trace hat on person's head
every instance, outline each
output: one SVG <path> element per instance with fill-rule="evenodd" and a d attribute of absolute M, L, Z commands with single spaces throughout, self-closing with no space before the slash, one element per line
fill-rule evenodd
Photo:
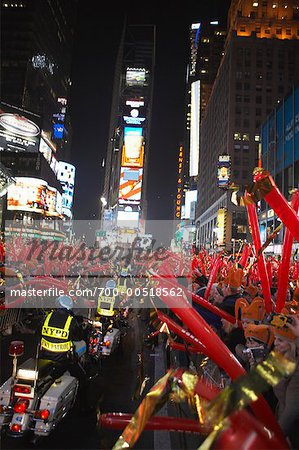
<path fill-rule="evenodd" d="M 251 296 L 252 299 L 257 295 L 258 291 L 258 287 L 254 285 L 250 284 L 244 288 L 244 290 L 247 294 Z"/>
<path fill-rule="evenodd" d="M 239 317 L 241 320 L 257 321 L 261 322 L 264 318 L 266 310 L 265 309 L 265 303 L 263 298 L 259 297 L 255 297 L 249 304 L 245 298 L 240 298 L 236 300 L 235 309 L 235 316 L 238 320 Z M 238 316 L 240 312 L 241 317 Z"/>
<path fill-rule="evenodd" d="M 293 342 L 295 341 L 297 336 L 294 333 L 290 328 L 285 326 L 281 327 L 273 326 L 272 324 L 273 334 L 274 332 L 274 337 L 279 337 L 277 338 L 283 339 L 289 342 Z"/>
<path fill-rule="evenodd" d="M 234 289 L 238 289 L 241 287 L 243 276 L 243 271 L 241 268 L 237 268 L 233 266 L 228 271 L 227 277 L 225 279 L 225 283 L 229 286 Z"/>
<path fill-rule="evenodd" d="M 61 295 L 63 296 L 59 296 L 56 300 L 57 307 L 66 308 L 64 309 L 71 310 L 73 307 L 73 301 L 71 297 L 67 295 Z"/>
<path fill-rule="evenodd" d="M 269 349 L 272 345 L 274 341 L 274 336 L 273 332 L 272 327 L 264 324 L 258 324 L 250 323 L 248 325 L 244 331 L 244 335 L 246 339 L 250 337 L 253 338 L 258 341 L 263 343 L 269 347 Z"/>

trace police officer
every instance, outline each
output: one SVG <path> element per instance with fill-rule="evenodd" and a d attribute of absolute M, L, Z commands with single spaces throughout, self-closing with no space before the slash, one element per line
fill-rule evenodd
<path fill-rule="evenodd" d="M 87 384 L 87 375 L 84 369 L 76 358 L 74 352 L 71 351 L 73 346 L 73 341 L 77 341 L 85 339 L 85 333 L 82 327 L 82 318 L 74 314 L 72 310 L 73 306 L 73 300 L 68 295 L 64 295 L 57 298 L 56 301 L 58 308 L 50 312 L 45 319 L 41 331 L 40 351 L 39 358 L 52 360 L 61 364 L 69 371 L 72 376 L 76 377 L 79 381 L 80 401 L 82 409 L 86 408 L 84 398 L 86 394 Z"/>
<path fill-rule="evenodd" d="M 58 308 L 49 313 L 43 323 L 41 334 L 41 356 L 45 359 L 50 359 L 55 361 L 62 362 L 70 359 L 70 352 L 73 346 L 73 341 L 78 341 L 85 338 L 84 331 L 79 322 L 79 318 L 72 312 L 73 304 L 71 297 L 64 295 L 59 297 L 58 297 L 56 301 Z"/>

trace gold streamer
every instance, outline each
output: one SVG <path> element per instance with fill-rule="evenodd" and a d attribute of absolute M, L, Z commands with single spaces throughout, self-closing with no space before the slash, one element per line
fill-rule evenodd
<path fill-rule="evenodd" d="M 164 391 L 169 381 L 173 374 L 174 370 L 169 370 L 152 388 L 143 400 L 132 418 L 115 444 L 112 450 L 119 450 L 123 449 L 132 448 L 136 442 L 143 430 L 148 420 L 153 414 L 155 411 L 157 406 L 161 400 Z M 168 397 L 164 400 L 166 401 Z"/>
<path fill-rule="evenodd" d="M 259 364 L 247 374 L 238 378 L 236 381 L 227 387 L 216 397 L 208 404 L 206 411 L 206 416 L 212 425 L 218 423 L 233 412 L 246 407 L 252 402 L 256 400 L 261 393 L 268 389 L 269 385 L 274 386 L 279 382 L 282 377 L 290 375 L 295 369 L 295 363 L 288 360 L 276 352 L 271 352 L 267 359 Z"/>
<path fill-rule="evenodd" d="M 227 424 L 227 419 L 229 415 L 238 410 L 245 408 L 252 402 L 256 401 L 261 393 L 268 389 L 269 386 L 275 386 L 283 377 L 288 376 L 294 372 L 296 365 L 295 363 L 285 358 L 277 352 L 271 352 L 267 359 L 258 365 L 249 373 L 239 378 L 229 386 L 224 389 L 221 393 L 210 402 L 206 408 L 205 413 L 206 420 L 215 428 L 203 443 L 198 450 L 209 450 L 219 432 L 224 430 L 224 428 Z"/>

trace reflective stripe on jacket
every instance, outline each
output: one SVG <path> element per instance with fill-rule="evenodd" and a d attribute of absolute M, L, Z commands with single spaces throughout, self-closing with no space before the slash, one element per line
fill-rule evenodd
<path fill-rule="evenodd" d="M 53 310 L 46 318 L 43 325 L 42 330 L 41 347 L 49 351 L 56 352 L 66 352 L 70 350 L 72 346 L 72 342 L 69 338 L 70 330 L 70 326 L 73 318 L 70 314 L 67 318 L 63 327 L 57 327 L 53 326 L 50 322 L 53 315 Z"/>

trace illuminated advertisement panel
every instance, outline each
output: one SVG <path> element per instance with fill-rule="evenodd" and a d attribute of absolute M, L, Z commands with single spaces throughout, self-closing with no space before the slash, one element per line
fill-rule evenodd
<path fill-rule="evenodd" d="M 122 167 L 121 168 L 120 181 L 119 190 L 119 194 L 118 198 L 119 204 L 139 204 L 141 200 L 142 180 L 143 173 L 143 169 L 133 169 Z"/>
<path fill-rule="evenodd" d="M 29 113 L 25 112 L 20 109 L 11 107 L 1 104 L 0 111 L 0 151 L 21 152 L 38 152 L 40 136 L 40 128 L 37 123 L 39 122 L 39 117 Z"/>
<path fill-rule="evenodd" d="M 52 151 L 51 147 L 48 144 L 46 140 L 42 137 L 41 136 L 39 150 L 43 155 L 45 159 L 46 159 L 49 164 L 51 163 Z"/>
<path fill-rule="evenodd" d="M 227 208 L 220 208 L 217 213 L 217 245 L 221 246 L 225 245 L 226 231 L 227 212 Z"/>
<path fill-rule="evenodd" d="M 127 100 L 124 105 L 123 108 L 123 121 L 128 125 L 140 125 L 146 120 L 145 116 L 146 110 L 145 112 L 144 101 L 142 100 Z"/>
<path fill-rule="evenodd" d="M 191 83 L 191 111 L 190 134 L 190 157 L 189 176 L 198 176 L 199 157 L 200 135 L 200 80 Z"/>
<path fill-rule="evenodd" d="M 43 180 L 35 178 L 23 177 L 15 177 L 16 183 L 10 186 L 9 186 L 7 194 L 7 210 L 18 210 L 36 212 L 40 213 L 44 212 L 47 207 L 46 201 L 47 193 L 47 182 Z"/>
<path fill-rule="evenodd" d="M 230 184 L 231 168 L 231 159 L 230 155 L 219 155 L 218 159 L 217 174 L 217 184 L 219 188 L 224 188 L 224 189 L 228 188 Z"/>
<path fill-rule="evenodd" d="M 143 68 L 127 68 L 126 73 L 126 85 L 132 87 L 137 86 L 142 87 L 145 85 L 146 77 L 146 70 Z"/>
<path fill-rule="evenodd" d="M 181 217 L 182 202 L 183 196 L 183 171 L 184 153 L 183 146 L 179 146 L 178 165 L 178 173 L 177 188 L 176 197 L 175 210 L 175 214 L 176 218 L 180 219 Z"/>
<path fill-rule="evenodd" d="M 192 203 L 196 203 L 197 199 L 197 190 L 193 190 L 189 191 L 186 191 L 185 194 L 185 207 L 183 219 L 193 219 L 191 216 L 191 207 Z"/>
<path fill-rule="evenodd" d="M 57 178 L 60 182 L 63 188 L 62 203 L 62 208 L 71 208 L 73 204 L 74 187 L 75 179 L 75 166 L 69 163 L 63 161 L 59 161 L 59 169 L 57 174 Z"/>
<path fill-rule="evenodd" d="M 143 167 L 144 151 L 143 143 L 142 128 L 138 127 L 124 127 L 124 144 L 122 152 L 122 166 L 127 167 Z"/>
<path fill-rule="evenodd" d="M 46 192 L 46 198 L 47 214 L 50 215 L 55 215 L 56 213 L 56 203 L 57 189 L 53 187 L 49 187 L 49 185 Z"/>

